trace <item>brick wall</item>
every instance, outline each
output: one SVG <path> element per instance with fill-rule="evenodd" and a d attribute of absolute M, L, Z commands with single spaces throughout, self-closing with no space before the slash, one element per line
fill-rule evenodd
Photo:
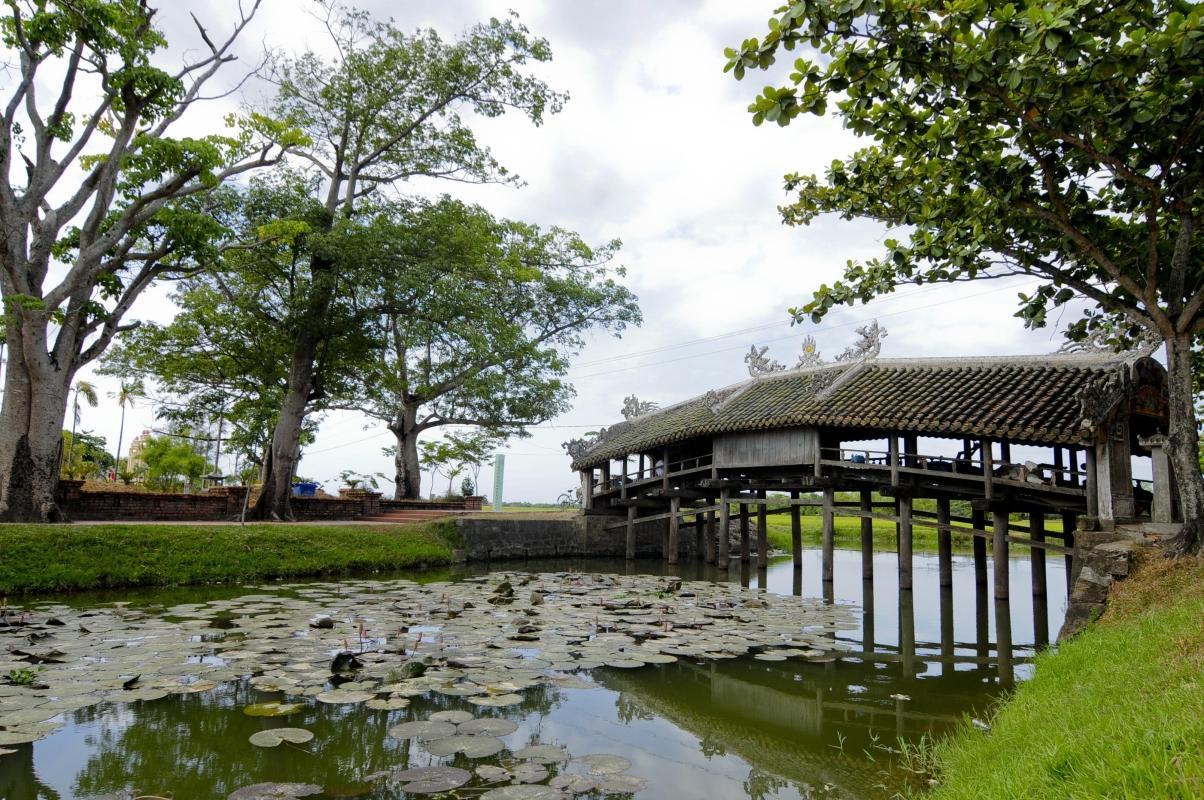
<path fill-rule="evenodd" d="M 218 521 L 238 519 L 242 513 L 247 488 L 242 486 L 216 487 L 199 494 L 161 493 L 137 493 L 125 491 L 82 491 L 82 481 L 60 481 L 57 500 L 68 519 L 80 521 Z M 380 513 L 381 505 L 380 494 L 368 492 L 336 499 L 320 498 L 292 498 L 291 506 L 298 521 L 354 520 Z"/>
<path fill-rule="evenodd" d="M 426 500 L 416 499 L 394 500 L 381 499 L 380 506 L 382 510 L 435 510 L 458 511 L 482 511 L 484 496 L 473 496 L 450 500 Z"/>
<path fill-rule="evenodd" d="M 620 521 L 620 518 L 569 514 L 549 514 L 545 516 L 485 514 L 457 518 L 457 523 L 462 539 L 465 559 L 472 561 L 535 558 L 570 557 L 624 557 L 626 550 L 626 535 L 624 527 L 606 531 L 605 526 Z M 667 520 L 636 524 L 636 554 L 639 558 L 660 556 L 662 552 L 662 538 L 667 527 Z M 692 539 L 683 536 L 680 543 L 683 553 L 692 553 Z"/>

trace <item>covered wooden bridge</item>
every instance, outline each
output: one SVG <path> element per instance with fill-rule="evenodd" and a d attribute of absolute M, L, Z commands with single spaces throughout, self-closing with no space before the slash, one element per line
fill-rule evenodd
<path fill-rule="evenodd" d="M 749 514 L 757 514 L 755 553 L 759 567 L 767 566 L 766 514 L 791 514 L 794 564 L 801 569 L 801 508 L 817 505 L 822 516 L 823 580 L 833 580 L 834 516 L 860 518 L 863 578 L 872 578 L 873 520 L 895 523 L 901 589 L 912 588 L 912 533 L 917 525 L 938 530 L 941 585 L 952 585 L 951 533 L 972 534 L 978 582 L 987 583 L 987 541 L 992 545 L 995 597 L 1008 597 L 1008 550 L 1012 544 L 1032 548 L 1035 593 L 1044 594 L 1046 552 L 1070 556 L 1075 529 L 1106 529 L 1132 520 L 1174 521 L 1177 513 L 1162 436 L 1168 423 L 1165 368 L 1145 354 L 1077 353 L 993 358 L 857 359 L 766 374 L 656 411 L 630 397 L 624 412 L 627 418 L 591 440 L 567 443 L 580 479 L 583 512 L 616 516 L 610 528 L 627 529 L 627 556 L 634 557 L 636 524 L 664 520 L 663 557 L 674 564 L 685 550 L 725 568 L 732 559 L 727 531 L 732 513 L 739 518 L 739 559 L 751 558 Z M 1150 457 L 1153 480 L 1133 480 L 1133 457 Z M 952 515 L 951 501 L 968 501 L 970 514 Z M 929 511 L 914 507 L 919 498 L 932 498 Z"/>

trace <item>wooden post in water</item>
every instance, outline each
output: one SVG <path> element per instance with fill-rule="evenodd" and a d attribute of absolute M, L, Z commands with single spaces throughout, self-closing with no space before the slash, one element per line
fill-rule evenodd
<path fill-rule="evenodd" d="M 1068 596 L 1073 588 L 1073 557 L 1074 537 L 1077 526 L 1077 516 L 1072 510 L 1062 513 L 1063 541 L 1064 545 L 1072 550 L 1064 556 L 1067 590 Z"/>
<path fill-rule="evenodd" d="M 791 541 L 794 571 L 802 571 L 802 540 L 801 517 L 801 509 L 797 502 L 800 497 L 799 491 L 795 490 L 790 493 L 792 503 L 790 511 L 791 521 Z"/>
<path fill-rule="evenodd" d="M 680 498 L 673 496 L 670 500 L 670 507 L 671 515 L 669 520 L 667 546 L 667 551 L 666 555 L 669 564 L 674 565 L 678 563 L 680 517 Z"/>
<path fill-rule="evenodd" d="M 953 661 L 954 652 L 953 591 L 951 586 L 942 585 L 939 590 L 940 608 L 940 647 L 942 657 L 947 660 L 942 662 L 941 676 L 953 675 L 955 668 Z"/>
<path fill-rule="evenodd" d="M 997 599 L 995 603 L 996 641 L 999 680 L 1002 686 L 1011 686 L 1014 682 L 1013 654 L 1012 649 L 1012 633 L 1010 617 L 1010 604 L 1004 599 Z"/>
<path fill-rule="evenodd" d="M 721 490 L 719 518 L 718 568 L 722 570 L 728 569 L 729 561 L 730 493 L 730 489 L 725 488 Z"/>
<path fill-rule="evenodd" d="M 910 491 L 903 496 L 899 498 L 899 539 L 898 548 L 899 588 L 904 591 L 910 592 L 913 586 L 913 524 L 912 520 L 913 502 Z"/>
<path fill-rule="evenodd" d="M 625 555 L 626 559 L 630 560 L 635 558 L 635 521 L 637 509 L 635 505 L 629 505 L 627 509 L 626 536 L 626 551 Z"/>
<path fill-rule="evenodd" d="M 986 541 L 983 536 L 975 534 L 972 538 L 975 580 L 977 585 L 983 586 L 987 585 L 986 554 Z M 984 531 L 986 526 L 985 515 L 982 511 L 971 511 L 971 526 L 976 531 Z"/>
<path fill-rule="evenodd" d="M 749 508 L 748 504 L 742 502 L 740 505 L 739 517 L 740 535 L 740 562 L 747 565 L 750 561 L 750 539 Z"/>
<path fill-rule="evenodd" d="M 758 506 L 757 552 L 757 563 L 758 569 L 767 569 L 768 559 L 767 516 L 766 506 L 764 502 L 766 495 L 766 490 L 758 490 L 757 497 L 762 501 Z"/>
<path fill-rule="evenodd" d="M 1047 595 L 1046 576 L 1046 554 L 1044 549 L 1040 547 L 1031 547 L 1030 552 L 1033 593 L 1035 597 L 1043 597 Z M 1033 512 L 1030 516 L 1030 540 L 1035 543 L 1042 543 L 1046 542 L 1045 531 L 1045 515 L 1040 512 Z"/>
<path fill-rule="evenodd" d="M 834 489 L 830 487 L 823 490 L 822 522 L 822 582 L 831 583 L 834 577 L 834 517 L 833 513 Z"/>
<path fill-rule="evenodd" d="M 944 496 L 936 499 L 936 507 L 938 532 L 939 587 L 944 588 L 952 587 L 952 536 L 950 528 L 950 500 Z"/>
<path fill-rule="evenodd" d="M 862 561 L 862 574 L 863 580 L 872 581 L 874 569 L 873 556 L 873 519 L 864 515 L 872 513 L 872 492 L 864 489 L 860 493 L 860 510 L 863 515 L 860 520 L 861 549 Z"/>
<path fill-rule="evenodd" d="M 706 513 L 706 525 L 704 533 L 705 541 L 704 551 L 705 553 L 705 560 L 707 564 L 716 564 L 716 512 L 712 510 Z"/>
<path fill-rule="evenodd" d="M 915 660 L 916 656 L 914 609 L 914 599 L 911 590 L 901 589 L 899 593 L 899 641 L 903 678 L 912 679 L 916 674 Z"/>
<path fill-rule="evenodd" d="M 994 511 L 992 522 L 992 532 L 993 550 L 992 554 L 994 578 L 994 597 L 998 600 L 1007 600 L 1009 596 L 1009 572 L 1007 535 L 1009 526 L 1009 519 L 1007 511 Z"/>
<path fill-rule="evenodd" d="M 695 514 L 695 560 L 703 560 L 705 556 L 705 512 Z"/>

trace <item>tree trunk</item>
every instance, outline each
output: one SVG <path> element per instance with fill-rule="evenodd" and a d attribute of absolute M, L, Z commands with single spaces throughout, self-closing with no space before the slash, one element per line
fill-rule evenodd
<path fill-rule="evenodd" d="M 311 388 L 316 342 L 313 347 L 305 347 L 306 342 L 298 341 L 295 347 L 288 385 L 270 445 L 270 457 L 265 465 L 262 488 L 252 516 L 259 519 L 294 520 L 291 508 L 291 484 L 296 472 L 299 449 L 299 442 Z"/>
<path fill-rule="evenodd" d="M 395 468 L 395 499 L 421 499 L 421 472 L 417 448 L 418 435 L 415 429 L 417 408 L 407 406 L 402 409 L 393 423 L 389 426 L 396 439 Z"/>
<path fill-rule="evenodd" d="M 1164 544 L 1171 552 L 1192 553 L 1200 550 L 1204 532 L 1204 482 L 1201 477 L 1198 456 L 1199 438 L 1193 402 L 1192 336 L 1188 334 L 1170 338 L 1166 341 L 1169 405 L 1168 454 L 1178 495 L 1180 514 L 1183 521 L 1183 533 L 1174 540 Z"/>
<path fill-rule="evenodd" d="M 53 522 L 65 519 L 55 501 L 62 450 L 62 425 L 66 409 L 71 373 L 58 368 L 46 357 L 31 364 L 23 346 L 17 326 L 11 324 L 8 330 L 10 343 L 3 404 L 0 408 L 0 522 Z"/>

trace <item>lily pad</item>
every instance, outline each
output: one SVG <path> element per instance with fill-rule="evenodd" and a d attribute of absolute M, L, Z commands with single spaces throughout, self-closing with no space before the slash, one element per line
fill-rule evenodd
<path fill-rule="evenodd" d="M 474 720 L 474 715 L 466 711 L 458 710 L 447 710 L 433 713 L 428 718 L 433 721 L 445 722 L 457 725 Z"/>
<path fill-rule="evenodd" d="M 368 709 L 389 711 L 402 709 L 408 707 L 410 702 L 407 698 L 401 697 L 392 697 L 390 698 L 374 698 L 367 701 L 365 705 Z"/>
<path fill-rule="evenodd" d="M 492 789 L 481 795 L 481 800 L 565 800 L 565 794 L 557 789 L 547 785 L 517 784 Z"/>
<path fill-rule="evenodd" d="M 250 743 L 258 747 L 275 747 L 285 742 L 296 744 L 302 744 L 310 741 L 314 738 L 314 734 L 308 730 L 297 728 L 275 728 L 256 732 L 249 737 Z"/>
<path fill-rule="evenodd" d="M 227 800 L 287 800 L 319 794 L 323 791 L 322 787 L 313 784 L 291 783 L 260 783 L 243 787 L 228 795 Z"/>
<path fill-rule="evenodd" d="M 290 703 L 268 702 L 250 705 L 243 707 L 243 713 L 249 716 L 262 717 L 277 717 L 289 715 L 306 709 L 308 704 L 300 703 Z"/>
<path fill-rule="evenodd" d="M 501 694 L 469 697 L 466 701 L 477 706 L 488 707 L 505 707 L 520 704 L 523 700 L 523 696 L 513 693 L 505 693 Z"/>
<path fill-rule="evenodd" d="M 473 775 L 468 770 L 445 766 L 435 766 L 409 769 L 394 773 L 390 777 L 396 781 L 403 782 L 402 791 L 413 794 L 434 794 L 450 791 L 467 784 Z"/>
<path fill-rule="evenodd" d="M 388 735 L 397 739 L 417 739 L 423 741 L 447 738 L 456 734 L 456 726 L 450 723 L 434 721 L 410 721 L 388 728 Z"/>
<path fill-rule="evenodd" d="M 615 774 L 624 772 L 632 767 L 630 760 L 621 756 L 609 754 L 592 754 L 573 758 L 574 762 L 585 765 L 592 775 Z"/>
<path fill-rule="evenodd" d="M 506 747 L 501 739 L 489 736 L 479 735 L 462 735 L 458 734 L 444 738 L 425 742 L 425 748 L 429 753 L 438 757 L 444 757 L 460 753 L 469 758 L 483 758 L 495 755 Z"/>
<path fill-rule="evenodd" d="M 485 735 L 499 737 L 509 735 L 519 729 L 517 723 L 507 719 L 486 717 L 469 720 L 459 725 L 457 733 L 473 735 Z"/>
<path fill-rule="evenodd" d="M 565 762 L 569 760 L 569 753 L 562 747 L 551 745 L 533 745 L 515 751 L 514 755 L 518 758 L 544 764 Z"/>

